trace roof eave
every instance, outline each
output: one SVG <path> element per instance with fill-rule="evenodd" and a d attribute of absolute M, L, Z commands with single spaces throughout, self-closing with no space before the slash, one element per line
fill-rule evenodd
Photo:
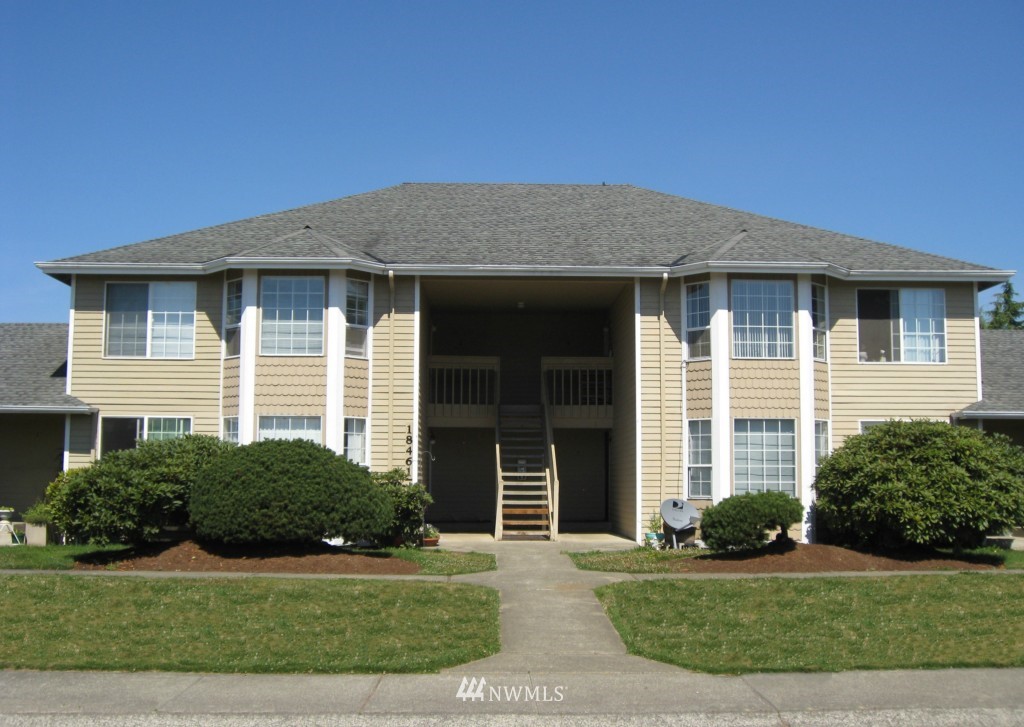
<path fill-rule="evenodd" d="M 1020 411 L 993 411 L 971 410 L 969 411 L 961 411 L 954 414 L 954 419 L 1006 419 L 1010 420 L 1019 419 L 1024 419 L 1024 410 Z"/>
<path fill-rule="evenodd" d="M 4 405 L 0 404 L 0 414 L 90 414 L 98 410 L 85 404 L 78 406 L 69 405 L 65 406 L 15 405 Z"/>

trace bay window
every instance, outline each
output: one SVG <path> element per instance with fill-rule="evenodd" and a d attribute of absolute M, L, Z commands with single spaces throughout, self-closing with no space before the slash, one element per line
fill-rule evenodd
<path fill-rule="evenodd" d="M 796 446 L 795 421 L 791 419 L 735 419 L 734 424 L 734 458 L 735 494 L 775 491 L 784 492 L 792 496 L 796 494 Z"/>
<path fill-rule="evenodd" d="M 794 358 L 794 297 L 792 280 L 734 280 L 732 284 L 733 354 L 734 358 Z"/>
<path fill-rule="evenodd" d="M 688 358 L 692 359 L 707 358 L 711 356 L 710 345 L 710 307 L 709 284 L 705 282 L 686 286 L 686 317 Z"/>
<path fill-rule="evenodd" d="M 323 355 L 323 349 L 325 284 L 322 276 L 265 276 L 262 281 L 261 304 L 262 315 L 261 328 L 261 354 L 266 355 Z"/>

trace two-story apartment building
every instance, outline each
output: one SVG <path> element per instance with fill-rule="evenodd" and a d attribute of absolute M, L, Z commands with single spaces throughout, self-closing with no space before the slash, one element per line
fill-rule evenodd
<path fill-rule="evenodd" d="M 308 437 L 378 471 L 400 466 L 429 487 L 436 501 L 428 517 L 444 527 L 556 535 L 559 529 L 606 529 L 639 539 L 643 523 L 665 498 L 685 498 L 701 507 L 733 494 L 779 489 L 810 505 L 816 459 L 872 422 L 903 417 L 946 419 L 981 399 L 977 291 L 1008 279 L 1012 273 L 628 186 L 480 184 L 406 184 L 373 192 L 38 265 L 72 290 L 66 392 L 94 413 L 66 415 L 65 466 L 76 467 L 140 439 L 204 432 L 242 443 L 277 437 Z"/>

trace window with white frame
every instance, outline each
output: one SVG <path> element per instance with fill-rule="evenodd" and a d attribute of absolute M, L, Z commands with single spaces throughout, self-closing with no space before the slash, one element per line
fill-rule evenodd
<path fill-rule="evenodd" d="M 795 496 L 796 490 L 796 447 L 795 422 L 791 419 L 735 419 L 734 424 L 734 461 L 735 495 L 771 491 L 779 491 Z"/>
<path fill-rule="evenodd" d="M 189 281 L 176 282 L 124 283 L 108 283 L 106 287 L 105 316 L 105 355 L 109 357 L 123 357 L 189 359 L 194 357 L 196 283 Z"/>
<path fill-rule="evenodd" d="M 794 334 L 793 325 L 794 311 L 793 282 L 786 280 L 733 280 L 732 285 L 733 346 L 733 357 L 738 358 L 794 358 Z"/>
<path fill-rule="evenodd" d="M 858 339 L 859 362 L 946 363 L 945 295 L 943 289 L 903 288 L 899 289 L 862 289 L 857 291 Z"/>
<path fill-rule="evenodd" d="M 814 424 L 814 438 L 815 448 L 814 452 L 815 458 L 815 470 L 819 466 L 824 458 L 829 455 L 829 422 L 826 420 L 816 420 Z"/>
<path fill-rule="evenodd" d="M 240 330 L 242 310 L 242 279 L 232 279 L 227 281 L 226 286 L 224 325 L 225 357 L 239 356 L 240 352 Z"/>
<path fill-rule="evenodd" d="M 324 315 L 324 278 L 320 276 L 267 276 L 262 279 L 261 302 L 261 354 L 266 355 L 323 355 Z"/>
<path fill-rule="evenodd" d="M 346 308 L 346 355 L 356 357 L 367 357 L 367 334 L 369 326 L 369 282 L 360 280 L 347 279 Z"/>
<path fill-rule="evenodd" d="M 710 498 L 712 494 L 712 432 L 710 420 L 689 420 L 688 428 L 688 497 L 692 499 L 703 498 Z"/>
<path fill-rule="evenodd" d="M 364 466 L 368 464 L 366 441 L 366 420 L 362 418 L 344 418 L 344 440 L 343 444 L 344 456 L 354 463 Z"/>
<path fill-rule="evenodd" d="M 276 439 L 290 440 L 299 439 L 305 439 L 313 441 L 319 444 L 322 443 L 321 426 L 321 418 L 317 416 L 260 416 L 258 420 L 258 437 L 260 441 Z"/>
<path fill-rule="evenodd" d="M 222 435 L 222 440 L 231 443 L 239 444 L 239 421 L 237 416 L 223 418 Z"/>
<path fill-rule="evenodd" d="M 860 420 L 859 425 L 860 433 L 863 434 L 875 427 L 880 426 L 885 424 L 887 422 L 884 420 Z"/>
<path fill-rule="evenodd" d="M 812 284 L 811 311 L 813 334 L 813 356 L 815 360 L 823 361 L 827 360 L 827 334 L 828 324 L 826 312 L 826 289 L 824 285 Z"/>
<path fill-rule="evenodd" d="M 686 317 L 688 357 L 694 359 L 711 357 L 710 328 L 710 305 L 709 284 L 705 282 L 686 286 Z"/>
<path fill-rule="evenodd" d="M 111 452 L 135 448 L 139 440 L 163 440 L 177 438 L 191 433 L 192 420 L 188 417 L 139 416 L 135 417 L 108 417 L 104 416 L 100 428 L 100 456 Z"/>

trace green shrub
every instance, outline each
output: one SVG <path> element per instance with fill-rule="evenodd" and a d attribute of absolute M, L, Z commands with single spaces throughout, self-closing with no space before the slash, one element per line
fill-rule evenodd
<path fill-rule="evenodd" d="M 226 543 L 314 542 L 324 538 L 344 537 L 347 541 L 373 538 L 386 530 L 393 515 L 392 503 L 383 490 L 372 486 L 368 472 L 326 448 L 305 440 L 270 440 L 233 448 L 204 469 L 193 491 L 190 509 L 191 521 L 199 538 Z"/>
<path fill-rule="evenodd" d="M 47 489 L 46 501 L 50 508 L 53 525 L 74 540 L 98 544 L 115 543 L 138 543 L 154 539 L 167 526 L 181 525 L 187 522 L 187 505 L 191 490 L 200 472 L 205 465 L 233 447 L 213 437 L 190 435 L 179 439 L 141 442 L 137 449 L 109 453 L 89 466 L 62 473 Z"/>
<path fill-rule="evenodd" d="M 904 422 L 892 421 L 851 437 L 820 465 L 815 485 L 817 493 L 816 522 L 820 531 L 819 539 L 846 545 L 885 548 L 913 546 L 939 546 L 970 547 L 981 544 L 986 534 L 997 534 L 1024 522 L 1024 449 L 1015 446 L 1005 437 L 939 422 L 919 421 Z"/>
<path fill-rule="evenodd" d="M 42 501 L 38 501 L 21 513 L 24 523 L 36 525 L 50 524 L 52 521 L 52 515 L 50 506 Z"/>
<path fill-rule="evenodd" d="M 770 531 L 778 528 L 786 535 L 790 526 L 801 521 L 803 517 L 803 507 L 799 501 L 780 491 L 730 496 L 703 512 L 700 526 L 703 540 L 708 547 L 714 550 L 736 550 L 757 548 L 764 545 Z"/>
<path fill-rule="evenodd" d="M 389 471 L 371 474 L 372 481 L 389 496 L 394 506 L 394 516 L 389 527 L 383 532 L 383 540 L 387 543 L 399 538 L 408 543 L 414 543 L 420 536 L 426 507 L 433 503 L 433 499 L 422 485 L 410 483 L 406 471 L 398 467 Z"/>

